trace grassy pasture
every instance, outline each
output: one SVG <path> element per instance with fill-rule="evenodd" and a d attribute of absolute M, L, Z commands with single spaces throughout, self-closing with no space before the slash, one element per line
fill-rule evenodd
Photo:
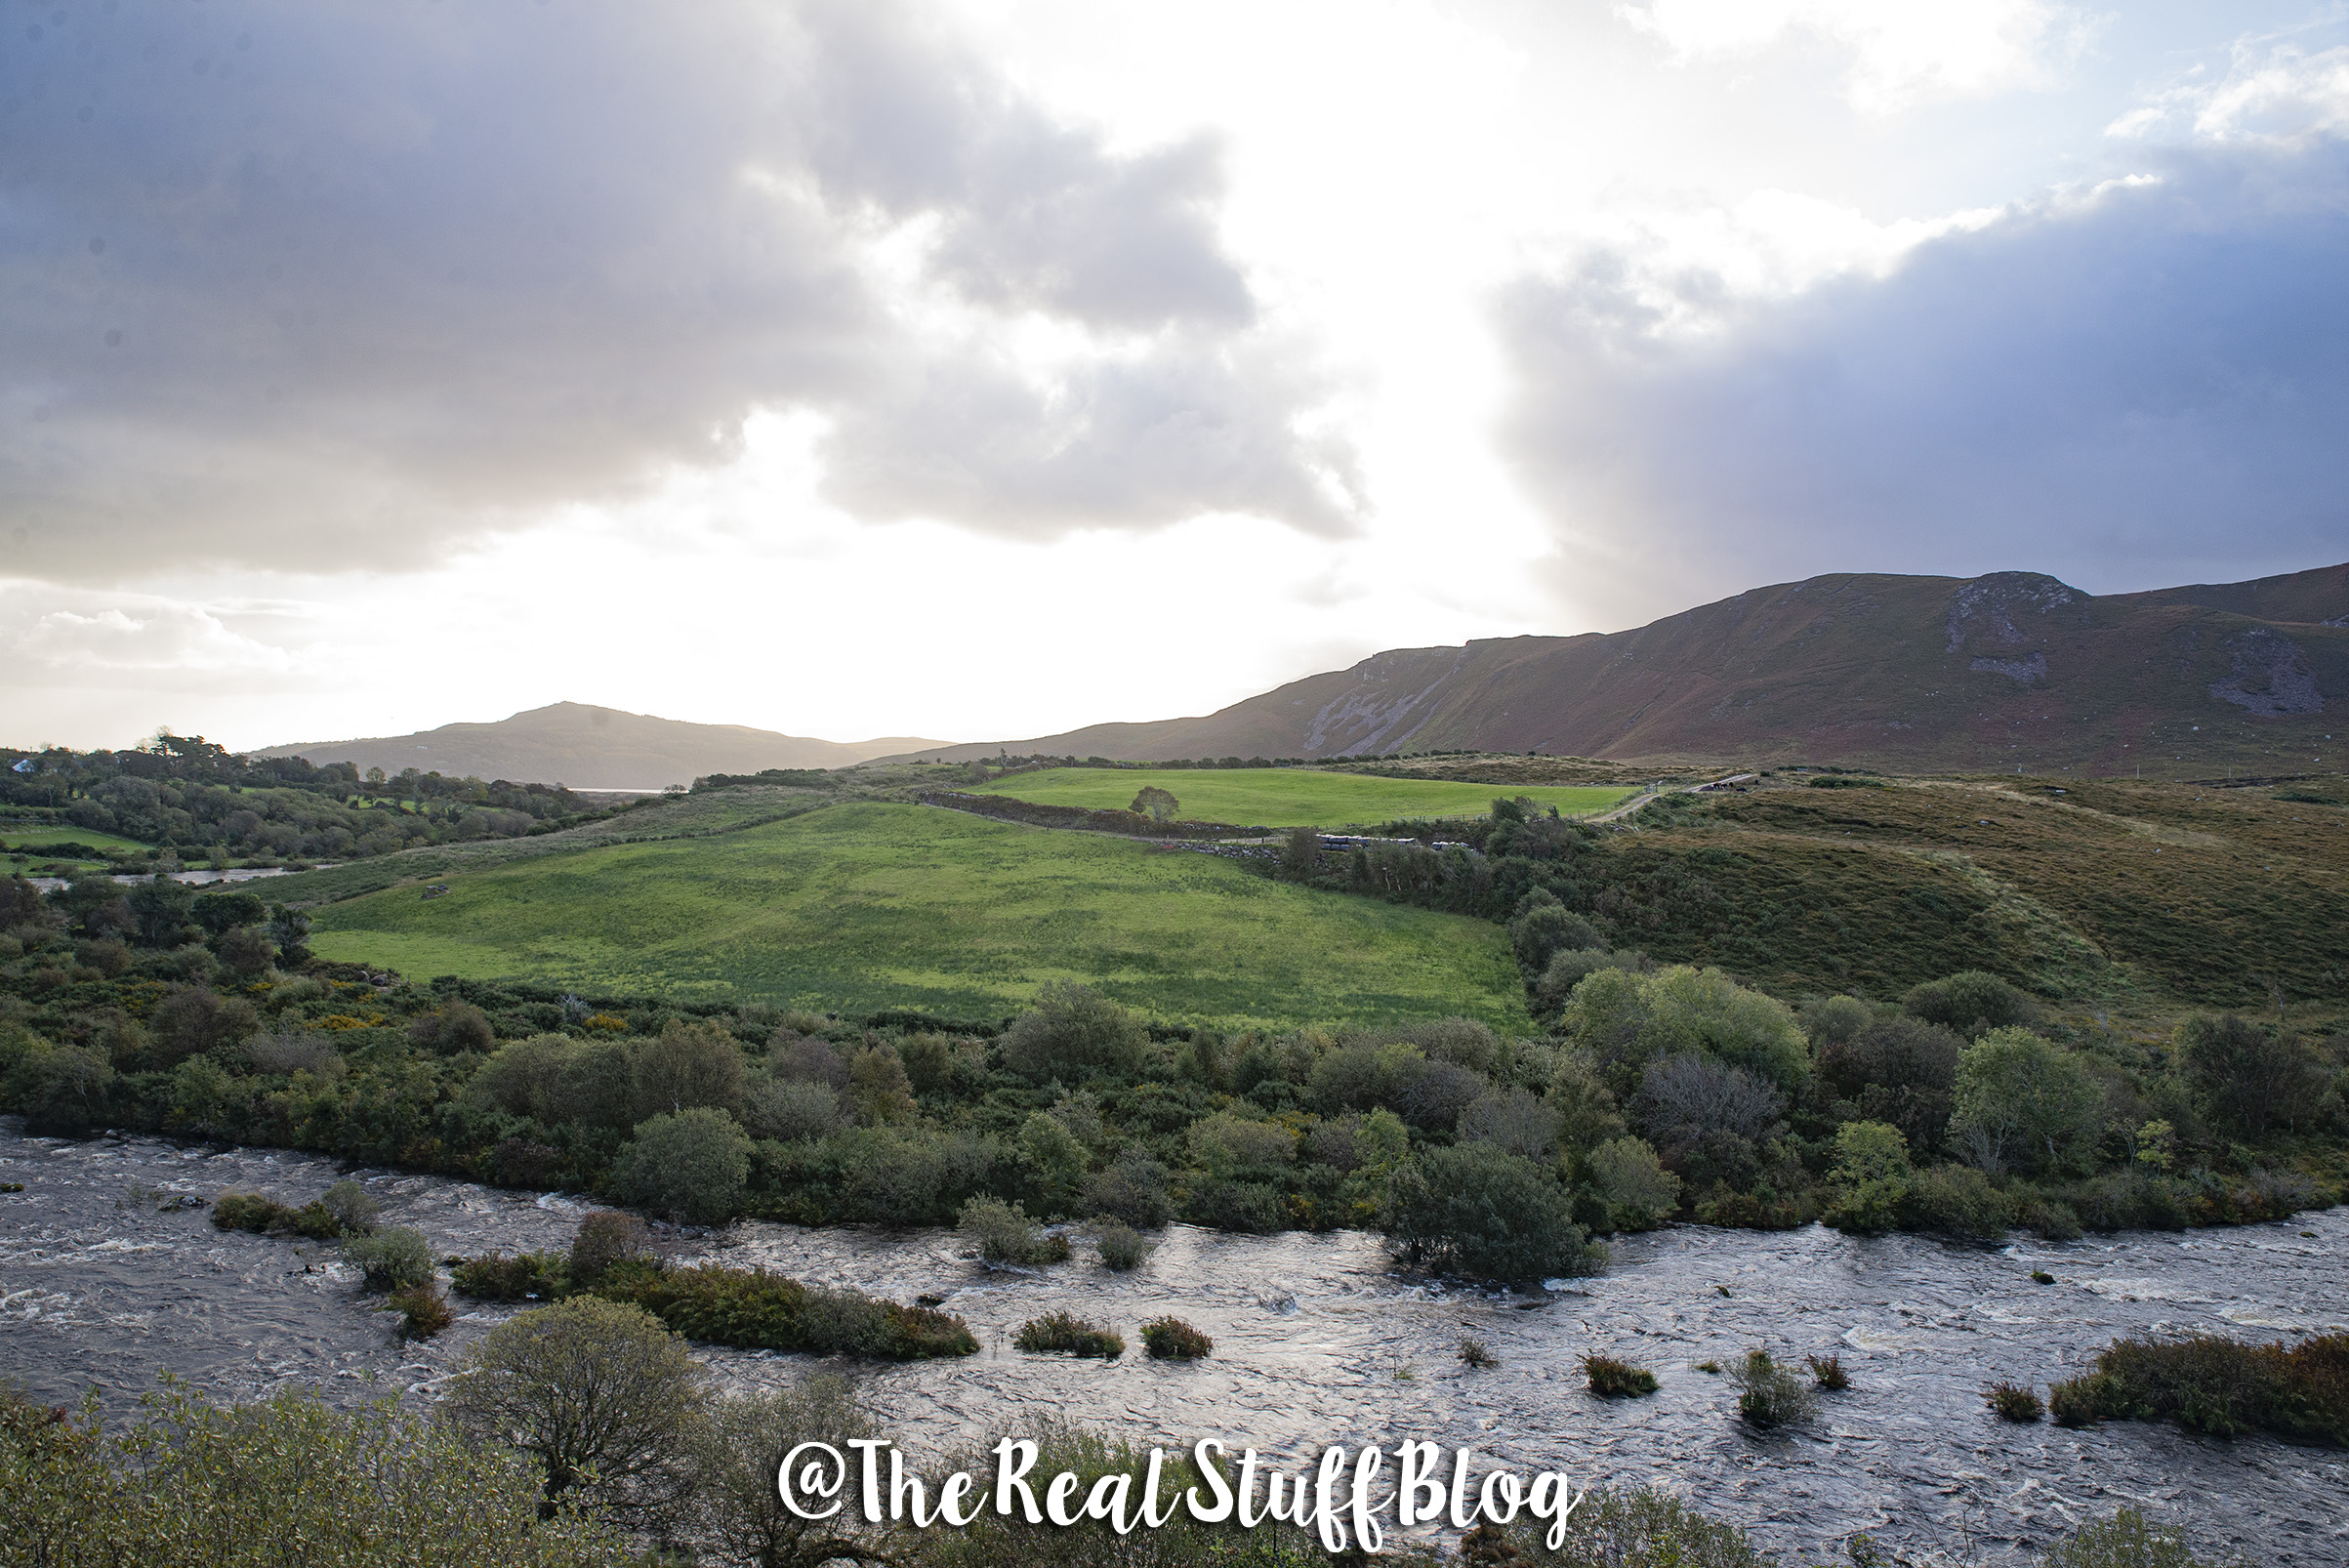
<path fill-rule="evenodd" d="M 983 791 L 1046 805 L 1109 809 L 1128 807 L 1140 789 L 1153 784 L 1177 796 L 1180 819 L 1273 827 L 1311 825 L 1332 828 L 1418 817 L 1464 817 L 1484 815 L 1496 794 L 1524 795 L 1568 816 L 1604 810 L 1637 792 L 1621 786 L 1535 786 L 1501 790 L 1488 784 L 1350 774 L 1299 768 L 1212 769 L 1142 769 L 1058 768 L 1015 775 L 978 787 Z"/>
<path fill-rule="evenodd" d="M 426 901 L 415 887 L 394 887 L 315 909 L 313 946 L 324 957 L 390 965 L 412 976 L 524 977 L 603 991 L 767 1001 L 843 1011 L 913 1004 L 963 1016 L 1010 1013 L 1049 979 L 1083 980 L 1152 1016 L 1230 1025 L 1362 1022 L 1461 1013 L 1518 1030 L 1527 1026 L 1515 969 L 1502 928 L 1485 922 L 1296 887 L 1213 856 L 904 805 L 847 804 L 707 838 L 621 844 L 449 874 L 451 892 Z"/>

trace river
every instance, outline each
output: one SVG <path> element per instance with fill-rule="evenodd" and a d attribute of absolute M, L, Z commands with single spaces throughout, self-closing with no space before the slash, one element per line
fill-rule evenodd
<path fill-rule="evenodd" d="M 2207 1554 L 2238 1548 L 2262 1565 L 2349 1561 L 2349 1455 L 2254 1438 L 2221 1442 L 2141 1423 L 2079 1431 L 1998 1423 L 1981 1403 L 1984 1384 L 2069 1377 L 2116 1335 L 2201 1331 L 2266 1339 L 2349 1327 L 2349 1215 L 2338 1210 L 2252 1227 L 1967 1249 L 1922 1239 L 1680 1228 L 1618 1241 L 1609 1274 L 1529 1298 L 1448 1288 L 1395 1271 L 1366 1233 L 1239 1237 L 1174 1225 L 1140 1271 L 1117 1276 L 1080 1259 L 1031 1275 L 986 1271 L 946 1232 L 815 1230 L 747 1221 L 717 1237 L 679 1237 L 679 1258 L 714 1257 L 903 1300 L 933 1291 L 969 1321 L 985 1349 L 965 1360 L 860 1369 L 865 1396 L 917 1465 L 1003 1426 L 1053 1413 L 1138 1441 L 1183 1445 L 1210 1434 L 1300 1461 L 1328 1443 L 1429 1438 L 1521 1469 L 1570 1468 L 1582 1482 L 1660 1482 L 1791 1559 L 1839 1559 L 1852 1533 L 1983 1562 L 2018 1562 L 2077 1522 L 2129 1504 L 2189 1529 Z M 227 1398 L 310 1383 L 345 1401 L 390 1390 L 428 1399 L 469 1342 L 512 1309 L 473 1309 L 432 1343 L 402 1346 L 329 1246 L 216 1232 L 203 1209 L 163 1209 L 169 1195 L 249 1190 L 303 1203 L 344 1173 L 326 1157 L 112 1137 L 80 1143 L 23 1136 L 18 1120 L 0 1117 L 0 1178 L 27 1189 L 0 1197 L 0 1371 L 55 1403 L 93 1387 L 119 1413 L 168 1369 Z M 398 1173 L 357 1171 L 392 1223 L 417 1225 L 443 1255 L 566 1246 L 582 1203 Z M 1808 1428 L 1754 1435 L 1734 1419 L 1734 1389 L 1696 1367 L 1758 1345 L 1785 1356 L 1839 1351 L 1854 1382 Z M 1116 1326 L 1135 1348 L 1116 1363 L 1020 1355 L 1008 1342 L 1023 1320 L 1058 1308 Z M 1577 1363 L 1596 1350 L 1651 1367 L 1663 1387 L 1650 1399 L 1606 1403 L 1587 1394 Z M 1215 1337 L 1214 1357 L 1191 1365 L 1155 1363 L 1139 1354 L 1139 1324 L 1171 1311 Z M 799 1375 L 811 1358 L 708 1349 L 700 1353 L 721 1383 L 744 1387 Z M 1482 1339 L 1501 1365 L 1472 1371 L 1455 1355 L 1462 1335 Z"/>

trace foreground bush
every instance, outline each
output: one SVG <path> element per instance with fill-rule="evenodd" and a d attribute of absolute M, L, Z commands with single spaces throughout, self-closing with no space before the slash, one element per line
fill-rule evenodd
<path fill-rule="evenodd" d="M 1539 1561 L 1546 1568 L 1773 1568 L 1739 1526 L 1710 1520 L 1661 1489 L 1641 1487 L 1628 1489 L 1601 1488 L 1590 1491 L 1569 1516 L 1560 1551 L 1548 1552 L 1542 1525 L 1514 1525 L 1509 1532 L 1525 1562 Z"/>
<path fill-rule="evenodd" d="M 1582 1363 L 1590 1392 L 1604 1398 L 1639 1397 L 1654 1393 L 1660 1384 L 1651 1371 L 1617 1358 L 1593 1354 L 1584 1356 Z"/>
<path fill-rule="evenodd" d="M 389 1400 L 350 1411 L 332 1410 L 311 1395 L 288 1393 L 259 1404 L 214 1407 L 176 1382 L 144 1398 L 142 1417 L 118 1435 L 103 1432 L 93 1406 L 58 1421 L 41 1411 L 37 1426 L 0 1410 L 0 1558 L 36 1564 L 330 1563 L 345 1568 L 576 1568 L 638 1560 L 625 1540 L 564 1509 L 541 1519 L 542 1489 L 532 1467 L 503 1447 L 475 1447 L 439 1423 L 401 1412 Z"/>
<path fill-rule="evenodd" d="M 824 1290 L 762 1269 L 739 1269 L 716 1265 L 664 1269 L 639 1261 L 611 1267 L 592 1293 L 608 1300 L 636 1305 L 688 1339 L 731 1346 L 899 1360 L 974 1354 L 980 1346 L 962 1318 L 927 1308 L 904 1306 L 848 1292 Z"/>
<path fill-rule="evenodd" d="M 2181 1532 L 2151 1524 L 2138 1509 L 2122 1508 L 2110 1519 L 2090 1522 L 2040 1557 L 2040 1568 L 2216 1568 L 2215 1564 L 2194 1555 Z"/>
<path fill-rule="evenodd" d="M 1022 1326 L 1014 1340 L 1016 1348 L 1029 1353 L 1067 1352 L 1082 1356 L 1119 1357 L 1127 1347 L 1122 1337 L 1113 1331 L 1091 1323 L 1064 1312 L 1055 1312 L 1029 1321 Z"/>
<path fill-rule="evenodd" d="M 1099 1259 L 1104 1266 L 1114 1271 L 1129 1272 L 1138 1267 L 1155 1249 L 1136 1229 L 1121 1221 L 1111 1221 L 1099 1227 L 1095 1244 Z"/>
<path fill-rule="evenodd" d="M 2249 1344 L 2213 1336 L 2194 1336 L 2172 1341 L 2122 1339 L 2099 1353 L 2089 1373 L 2051 1386 L 2049 1403 L 2060 1425 L 2078 1426 L 2114 1419 L 2169 1420 L 2190 1429 L 2224 1437 L 2262 1431 L 2295 1441 L 2349 1447 L 2349 1332 L 2312 1337 L 2295 1344 Z"/>
<path fill-rule="evenodd" d="M 659 1521 L 683 1496 L 687 1482 L 679 1458 L 702 1404 L 702 1375 L 680 1340 L 640 1308 L 589 1298 L 526 1311 L 493 1329 L 470 1351 L 449 1384 L 444 1409 L 450 1423 L 479 1443 L 495 1442 L 528 1455 L 538 1464 L 545 1498 L 557 1501 L 572 1493 L 601 1512 L 638 1524 Z"/>
<path fill-rule="evenodd" d="M 714 1404 L 696 1427 L 687 1452 L 693 1486 L 685 1513 L 672 1537 L 699 1550 L 698 1562 L 757 1564 L 762 1568 L 808 1568 L 838 1560 L 857 1562 L 882 1559 L 881 1532 L 852 1507 L 824 1520 L 803 1520 L 782 1505 L 776 1482 L 783 1460 L 803 1442 L 822 1442 L 844 1453 L 852 1439 L 881 1437 L 880 1428 L 858 1406 L 853 1385 L 841 1377 L 818 1375 L 794 1384 Z"/>
<path fill-rule="evenodd" d="M 1180 1319 L 1166 1315 L 1143 1326 L 1142 1335 L 1146 1353 L 1154 1359 L 1193 1359 L 1207 1357 L 1212 1351 L 1214 1342 L 1211 1337 Z"/>

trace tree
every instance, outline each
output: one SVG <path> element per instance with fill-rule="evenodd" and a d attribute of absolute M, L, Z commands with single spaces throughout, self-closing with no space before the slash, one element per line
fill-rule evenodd
<path fill-rule="evenodd" d="M 133 918 L 135 940 L 144 947 L 164 948 L 176 947 L 188 935 L 190 916 L 196 899 L 192 889 L 159 873 L 144 882 L 134 885 L 125 896 Z"/>
<path fill-rule="evenodd" d="M 804 1443 L 822 1443 L 845 1455 L 851 1440 L 880 1436 L 882 1430 L 860 1408 L 852 1383 L 837 1375 L 820 1374 L 789 1385 L 715 1404 L 688 1448 L 693 1487 L 687 1535 L 710 1560 L 753 1565 L 757 1568 L 816 1568 L 835 1561 L 886 1562 L 878 1543 L 865 1534 L 861 1509 L 851 1506 L 823 1520 L 804 1520 L 782 1505 L 777 1478 L 784 1460 Z"/>
<path fill-rule="evenodd" d="M 242 1042 L 255 1031 L 259 1018 L 252 1006 L 241 998 L 224 999 L 207 986 L 185 985 L 171 988 L 150 1013 L 148 1026 L 157 1065 L 173 1065 L 185 1057 Z"/>
<path fill-rule="evenodd" d="M 716 1107 L 732 1113 L 741 1111 L 746 1091 L 746 1071 L 740 1049 L 730 1035 L 711 1022 L 672 1018 L 659 1036 L 637 1047 L 633 1064 L 638 1118 L 680 1112 L 695 1107 Z"/>
<path fill-rule="evenodd" d="M 701 1106 L 652 1117 L 637 1127 L 634 1139 L 624 1148 L 611 1173 L 614 1187 L 624 1199 L 688 1223 L 721 1224 L 738 1213 L 748 1176 L 751 1141 L 726 1111 Z"/>
<path fill-rule="evenodd" d="M 1608 1206 L 1614 1226 L 1623 1229 L 1647 1229 L 1662 1221 L 1676 1209 L 1681 1183 L 1676 1176 L 1663 1169 L 1655 1149 L 1641 1138 L 1624 1137 L 1608 1141 L 1591 1150 L 1587 1162 L 1593 1185 Z"/>
<path fill-rule="evenodd" d="M 2011 1167 L 2026 1171 L 2066 1170 L 2093 1144 L 2103 1128 L 2103 1093 L 2075 1054 L 2023 1028 L 2009 1027 L 1991 1031 L 1961 1053 L 1956 1077 L 1952 1138 L 1969 1161 L 1992 1175 Z"/>
<path fill-rule="evenodd" d="M 883 1040 L 857 1052 L 849 1060 L 850 1092 L 859 1119 L 868 1124 L 912 1120 L 917 1111 L 912 1084 L 896 1047 Z"/>
<path fill-rule="evenodd" d="M 1879 1122 L 1858 1121 L 1845 1124 L 1836 1131 L 1836 1159 L 1830 1176 L 1834 1197 L 1825 1217 L 1829 1225 L 1858 1234 L 1881 1234 L 1893 1228 L 1896 1213 L 1909 1191 L 1912 1173 L 1906 1140 L 1897 1129 Z"/>
<path fill-rule="evenodd" d="M 1905 1015 L 1869 1021 L 1847 1035 L 1819 1034 L 1818 1071 L 1836 1095 L 1855 1103 L 1863 1119 L 1898 1126 L 1914 1150 L 1937 1149 L 1947 1132 L 1958 1063 L 1965 1042 L 1948 1027 Z"/>
<path fill-rule="evenodd" d="M 1282 875 L 1294 881 L 1308 881 L 1319 873 L 1321 857 L 1321 835 L 1318 827 L 1298 826 L 1290 830 L 1283 843 L 1279 864 Z"/>
<path fill-rule="evenodd" d="M 1986 971 L 1966 970 L 1914 987 L 1903 1000 L 1904 1011 L 1927 1022 L 1940 1024 L 1969 1038 L 1977 1038 L 1991 1030 L 2030 1023 L 2038 1011 L 2028 996 L 1999 976 Z"/>
<path fill-rule="evenodd" d="M 1556 952 L 1604 951 L 1608 944 L 1595 927 L 1587 919 L 1553 902 L 1529 907 L 1509 922 L 1508 932 L 1520 970 L 1531 980 L 1542 975 Z"/>
<path fill-rule="evenodd" d="M 1560 1030 L 1602 1065 L 1611 1087 L 1622 1096 L 1638 1088 L 1648 1062 L 1674 1053 L 1699 1052 L 1737 1066 L 1783 1089 L 1793 1089 L 1809 1074 L 1808 1045 L 1792 1011 L 1776 999 L 1747 990 L 1718 970 L 1676 966 L 1646 974 L 1612 969 L 1595 970 L 1575 985 L 1560 1015 Z"/>
<path fill-rule="evenodd" d="M 490 1330 L 463 1359 L 444 1407 L 451 1422 L 477 1441 L 499 1441 L 532 1456 L 543 1471 L 544 1512 L 552 1516 L 556 1501 L 575 1491 L 596 1507 L 630 1523 L 653 1523 L 667 1516 L 685 1494 L 687 1475 L 680 1459 L 703 1404 L 701 1374 L 681 1340 L 639 1306 L 583 1296 L 525 1312 Z"/>
<path fill-rule="evenodd" d="M 300 911 L 281 904 L 271 906 L 267 929 L 270 938 L 278 945 L 280 963 L 289 966 L 298 966 L 310 958 L 306 939 L 311 928 L 310 920 Z"/>
<path fill-rule="evenodd" d="M 1034 1082 L 1076 1081 L 1090 1071 L 1131 1072 L 1138 1063 L 1148 1040 L 1146 1029 L 1130 1011 L 1087 986 L 1055 981 L 1041 987 L 1033 1010 L 1017 1018 L 1002 1039 L 1007 1066 Z"/>
<path fill-rule="evenodd" d="M 252 892 L 243 890 L 211 890 L 195 896 L 192 909 L 193 920 L 211 936 L 217 938 L 234 928 L 259 925 L 268 918 L 268 908 L 262 899 Z"/>
<path fill-rule="evenodd" d="M 2293 1126 L 2313 1115 L 2324 1088 L 2321 1066 L 2312 1051 L 2298 1039 L 2273 1032 L 2235 1014 L 2195 1013 L 2176 1029 L 2171 1046 L 2188 1081 L 2213 1120 L 2241 1135 L 2258 1139 L 2276 1126 Z"/>
<path fill-rule="evenodd" d="M 1392 1174 L 1384 1225 L 1391 1245 L 1406 1262 L 1475 1278 L 1508 1281 L 1598 1272 L 1605 1265 L 1605 1248 L 1588 1243 L 1585 1229 L 1572 1221 L 1569 1195 L 1542 1167 L 1486 1143 L 1470 1143 L 1449 1148 L 1430 1148 Z"/>
<path fill-rule="evenodd" d="M 1177 798 L 1171 792 L 1159 786 L 1152 785 L 1141 788 L 1129 808 L 1137 813 L 1146 813 L 1154 823 L 1164 824 L 1172 820 L 1179 805 Z"/>

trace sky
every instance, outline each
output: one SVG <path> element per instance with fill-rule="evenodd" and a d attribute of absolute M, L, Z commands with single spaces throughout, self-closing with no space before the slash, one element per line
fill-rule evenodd
<path fill-rule="evenodd" d="M 1624 628 L 1760 585 L 1830 571 L 2044 571 L 2093 593 L 2247 578 L 2349 559 L 2349 15 L 2344 4 L 1579 0 L 760 0 L 651 7 L 610 0 L 0 0 L 0 743 L 124 746 L 164 727 L 243 747 L 401 732 L 569 700 L 821 737 L 1025 738 L 1097 722 L 1193 715 L 1385 648 Z"/>

